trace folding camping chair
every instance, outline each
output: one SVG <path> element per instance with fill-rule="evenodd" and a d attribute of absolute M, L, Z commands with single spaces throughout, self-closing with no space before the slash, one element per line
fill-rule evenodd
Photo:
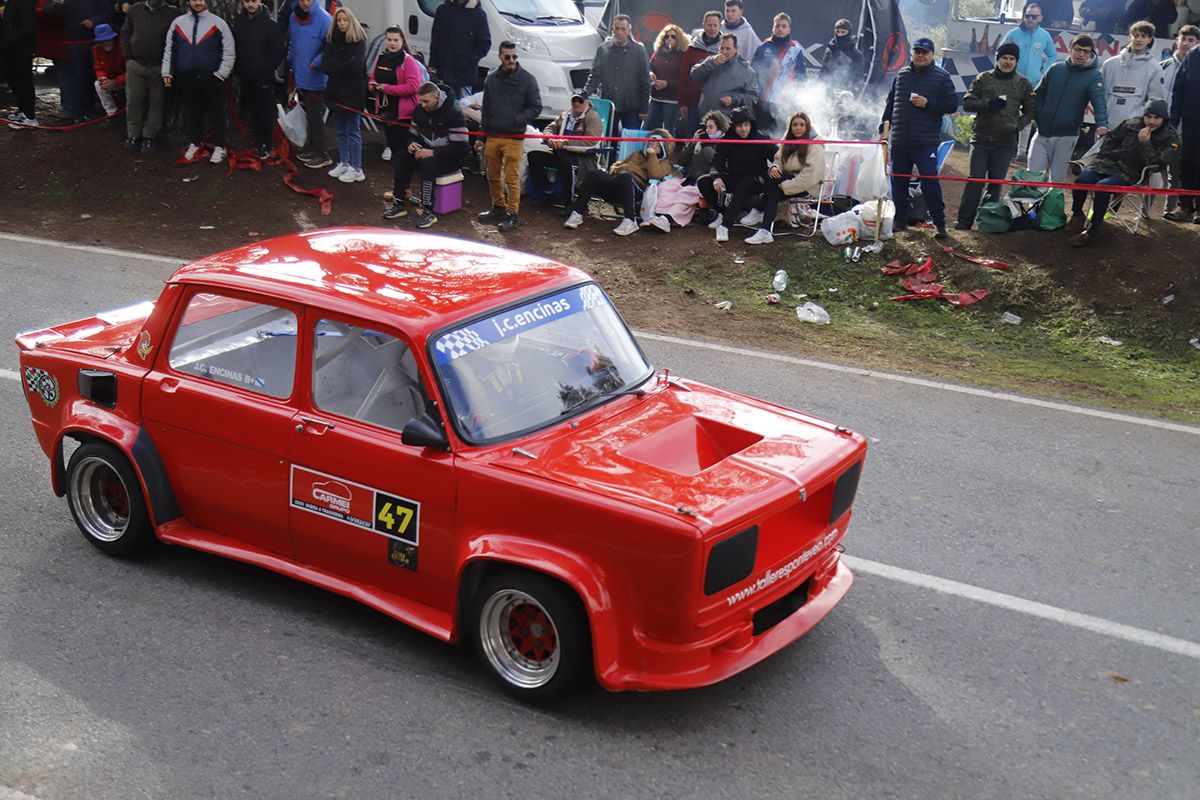
<path fill-rule="evenodd" d="M 1153 194 L 1121 193 L 1114 196 L 1109 211 L 1114 220 L 1132 234 L 1138 234 L 1144 219 L 1148 223 L 1154 198 Z M 1135 187 L 1152 188 L 1157 177 L 1159 186 L 1163 185 L 1161 179 L 1164 169 L 1162 164 L 1145 166 L 1137 183 L 1131 185 Z"/>
<path fill-rule="evenodd" d="M 588 97 L 601 122 L 601 136 L 613 136 L 612 128 L 615 112 L 615 107 L 613 101 L 599 97 L 594 96 Z M 612 151 L 611 142 L 602 142 L 590 151 L 596 155 L 598 167 L 606 170 L 610 163 Z"/>
<path fill-rule="evenodd" d="M 816 196 L 806 194 L 788 198 L 782 208 L 786 214 L 786 220 L 789 230 L 776 230 L 776 224 L 779 218 L 771 222 L 771 232 L 773 236 L 788 235 L 800 235 L 806 237 L 812 237 L 818 232 L 822 213 L 822 205 L 828 206 L 831 202 L 837 180 L 841 154 L 828 148 L 825 152 L 825 172 Z"/>

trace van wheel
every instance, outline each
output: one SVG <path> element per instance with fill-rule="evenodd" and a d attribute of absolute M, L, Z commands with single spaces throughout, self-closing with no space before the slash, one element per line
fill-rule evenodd
<path fill-rule="evenodd" d="M 577 687 L 591 669 L 590 639 L 586 617 L 578 598 L 563 585 L 547 577 L 532 573 L 508 571 L 493 576 L 486 580 L 476 595 L 474 619 L 476 650 L 482 661 L 509 691 L 522 699 L 541 700 L 564 695 Z"/>
<path fill-rule="evenodd" d="M 109 443 L 95 441 L 82 444 L 71 457 L 67 472 L 67 494 L 70 510 L 80 530 L 88 541 L 108 554 L 122 556 L 142 550 L 155 540 L 140 482 L 123 453 Z"/>

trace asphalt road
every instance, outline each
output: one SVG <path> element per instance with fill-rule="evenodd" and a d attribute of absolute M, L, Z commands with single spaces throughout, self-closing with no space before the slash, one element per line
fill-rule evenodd
<path fill-rule="evenodd" d="M 168 546 L 136 562 L 108 559 L 85 542 L 49 486 L 47 464 L 33 440 L 12 346 L 0 356 L 0 504 L 4 511 L 0 581 L 0 800 L 23 798 L 575 797 L 936 798 L 1197 798 L 1200 794 L 1200 608 L 1196 595 L 1200 509 L 1200 430 L 916 383 L 654 338 L 642 339 L 651 359 L 672 371 L 772 399 L 856 428 L 873 440 L 846 545 L 859 577 L 845 601 L 809 636 L 746 673 L 706 690 L 653 694 L 590 693 L 559 707 L 530 709 L 492 689 L 464 649 L 444 645 L 354 603 L 262 570 Z M 5 335 L 155 296 L 171 265 L 125 256 L 0 239 L 0 315 Z"/>

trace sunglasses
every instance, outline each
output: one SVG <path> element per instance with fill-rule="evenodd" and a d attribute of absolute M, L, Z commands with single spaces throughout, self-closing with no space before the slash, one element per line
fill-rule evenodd
<path fill-rule="evenodd" d="M 510 61 L 517 61 L 519 57 L 515 54 L 509 54 L 501 57 L 503 61 L 507 62 Z"/>
<path fill-rule="evenodd" d="M 671 33 L 671 34 L 666 34 L 665 39 L 670 40 L 676 40 L 677 38 L 676 34 Z"/>
<path fill-rule="evenodd" d="M 1025 14 L 1023 18 L 1033 20 L 1042 19 L 1042 15 Z"/>

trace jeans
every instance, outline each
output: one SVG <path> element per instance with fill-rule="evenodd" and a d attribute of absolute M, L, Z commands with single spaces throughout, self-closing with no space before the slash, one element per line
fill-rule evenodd
<path fill-rule="evenodd" d="M 658 128 L 663 128 L 673 135 L 678 121 L 678 103 L 651 99 L 649 103 L 649 110 L 644 129 L 651 130 Z"/>
<path fill-rule="evenodd" d="M 164 108 L 164 87 L 161 74 L 161 62 L 145 65 L 130 59 L 126 64 L 126 96 L 127 100 L 126 121 L 126 131 L 129 138 L 143 137 L 149 139 L 157 137 L 162 127 Z"/>
<path fill-rule="evenodd" d="M 360 113 L 334 107 L 333 112 L 338 149 L 339 161 L 358 169 L 362 168 L 362 140 L 360 128 Z"/>
<path fill-rule="evenodd" d="M 936 226 L 945 226 L 945 211 L 940 182 L 935 179 L 937 172 L 937 144 L 925 145 L 893 145 L 891 153 L 891 172 L 895 174 L 891 179 L 893 200 L 896 208 L 895 217 L 898 224 L 906 224 L 908 220 L 909 194 L 909 178 L 895 175 L 912 175 L 915 169 L 920 176 L 921 191 L 932 220 Z"/>
<path fill-rule="evenodd" d="M 999 144 L 981 143 L 973 143 L 970 149 L 969 177 L 974 178 L 1004 179 L 1016 150 L 1015 144 L 1009 143 Z M 984 184 L 970 181 L 965 187 L 959 208 L 957 220 L 960 225 L 970 226 L 973 222 L 984 191 Z M 1000 200 L 1003 190 L 1001 184 L 987 184 L 987 202 L 996 202 Z"/>
<path fill-rule="evenodd" d="M 91 42 L 86 43 L 74 43 L 67 45 L 68 60 L 55 62 L 62 110 L 74 117 L 89 116 L 94 111 L 94 100 L 93 83 L 95 79 Z"/>
<path fill-rule="evenodd" d="M 521 190 L 519 176 L 520 165 L 523 157 L 523 140 L 492 136 L 487 139 L 484 150 L 484 155 L 487 166 L 487 174 L 492 205 L 496 207 L 504 207 L 507 212 L 514 215 L 518 213 Z"/>
<path fill-rule="evenodd" d="M 1090 238 L 1097 238 L 1109 205 L 1111 194 L 1107 192 L 1094 191 L 1091 220 L 1086 232 Z M 1113 186 L 1128 186 L 1130 182 L 1122 176 L 1115 176 L 1099 173 L 1089 168 L 1084 170 L 1080 175 L 1075 178 L 1075 184 L 1084 185 Z M 1072 190 L 1072 216 L 1082 215 L 1088 192 L 1087 188 L 1080 190 Z"/>

